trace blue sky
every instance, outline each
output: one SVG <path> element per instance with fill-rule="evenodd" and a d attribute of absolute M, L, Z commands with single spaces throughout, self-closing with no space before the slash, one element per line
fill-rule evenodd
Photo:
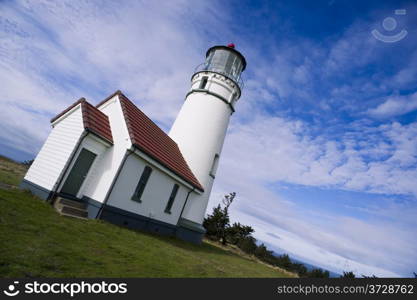
<path fill-rule="evenodd" d="M 165 130 L 169 129 L 189 88 L 189 80 L 196 66 L 203 62 L 206 49 L 214 45 L 234 42 L 247 59 L 248 67 L 244 74 L 245 86 L 229 129 L 208 210 L 217 204 L 226 192 L 237 191 L 238 198 L 232 209 L 232 220 L 252 225 L 257 238 L 295 257 L 336 272 L 346 271 L 377 276 L 411 276 L 417 265 L 417 5 L 410 1 L 180 1 L 155 1 L 23 1 L 1 1 L 0 6 L 0 102 L 0 152 L 19 160 L 34 158 L 50 130 L 49 119 L 82 96 L 95 104 L 119 88 Z M 389 43 L 376 39 L 371 32 L 376 30 L 387 36 L 398 34 L 404 29 L 408 34 L 397 42 Z M 389 16 L 396 21 L 394 30 L 387 30 L 383 22 Z M 395 14 L 395 9 L 406 9 L 406 14 Z"/>

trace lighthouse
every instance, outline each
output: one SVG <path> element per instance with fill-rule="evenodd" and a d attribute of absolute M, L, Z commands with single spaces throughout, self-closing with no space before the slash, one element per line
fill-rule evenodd
<path fill-rule="evenodd" d="M 190 169 L 205 189 L 202 194 L 193 194 L 187 202 L 181 217 L 194 223 L 202 224 L 218 166 L 225 137 L 230 118 L 235 111 L 236 104 L 242 93 L 242 86 L 241 73 L 246 69 L 246 61 L 243 55 L 235 49 L 234 43 L 226 46 L 214 46 L 207 50 L 205 62 L 197 67 L 191 79 L 191 88 L 186 95 L 183 105 L 169 133 L 170 137 L 176 142 Z"/>
<path fill-rule="evenodd" d="M 245 58 L 235 49 L 233 43 L 226 46 L 214 46 L 207 51 L 205 62 L 197 67 L 191 79 L 191 88 L 185 97 L 185 101 L 168 135 L 147 116 L 124 94 L 119 90 L 94 106 L 83 97 L 65 109 L 51 120 L 51 132 L 21 183 L 21 188 L 29 190 L 35 195 L 53 204 L 60 214 L 71 217 L 101 219 L 121 226 L 173 236 L 195 243 L 200 243 L 206 231 L 202 225 L 210 194 L 215 178 L 230 117 L 235 111 L 236 103 L 240 97 L 242 88 L 241 74 L 246 66 Z"/>

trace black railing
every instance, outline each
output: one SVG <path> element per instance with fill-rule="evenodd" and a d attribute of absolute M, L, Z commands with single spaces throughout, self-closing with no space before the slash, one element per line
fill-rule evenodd
<path fill-rule="evenodd" d="M 234 75 L 230 72 L 225 71 L 224 66 L 225 65 L 212 65 L 214 64 L 207 65 L 206 63 L 202 63 L 195 68 L 195 73 L 203 71 L 210 71 L 221 74 L 232 80 L 236 83 L 237 83 L 241 90 L 244 88 L 244 82 L 240 73 L 238 76 Z"/>

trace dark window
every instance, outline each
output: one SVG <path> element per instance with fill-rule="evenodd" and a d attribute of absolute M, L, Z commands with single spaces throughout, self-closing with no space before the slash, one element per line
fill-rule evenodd
<path fill-rule="evenodd" d="M 152 170 L 149 166 L 146 166 L 141 176 L 135 191 L 131 199 L 138 202 L 141 202 L 141 198 L 144 191 L 146 185 L 151 174 Z"/>
<path fill-rule="evenodd" d="M 170 196 L 166 207 L 165 210 L 166 213 L 171 213 L 171 209 L 175 199 L 177 192 L 179 188 L 179 186 L 178 184 L 174 184 L 172 191 Z"/>
<path fill-rule="evenodd" d="M 219 155 L 217 154 L 215 154 L 213 161 L 211 170 L 210 171 L 210 176 L 214 178 L 218 167 Z"/>
<path fill-rule="evenodd" d="M 205 76 L 203 77 L 202 78 L 200 84 L 199 89 L 205 89 L 205 88 L 207 84 L 208 78 L 209 77 Z"/>

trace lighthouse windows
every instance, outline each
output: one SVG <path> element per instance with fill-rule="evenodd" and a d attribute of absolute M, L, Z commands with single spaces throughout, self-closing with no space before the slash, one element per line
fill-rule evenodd
<path fill-rule="evenodd" d="M 152 170 L 149 166 L 146 166 L 141 176 L 137 186 L 133 195 L 131 199 L 138 202 L 142 202 L 141 199 L 143 193 L 146 185 L 148 181 L 151 174 Z"/>
<path fill-rule="evenodd" d="M 208 77 L 207 76 L 203 76 L 200 82 L 199 89 L 205 89 L 206 86 L 208 81 Z"/>
<path fill-rule="evenodd" d="M 215 49 L 213 52 L 212 50 L 206 60 L 206 64 L 204 69 L 218 73 L 223 74 L 235 81 L 239 81 L 240 75 L 242 71 L 243 67 L 242 60 L 240 56 L 229 49 L 225 50 L 226 49 Z"/>
<path fill-rule="evenodd" d="M 210 172 L 210 176 L 213 178 L 215 178 L 215 175 L 218 167 L 219 155 L 217 154 L 216 153 L 213 160 L 212 167 Z"/>

